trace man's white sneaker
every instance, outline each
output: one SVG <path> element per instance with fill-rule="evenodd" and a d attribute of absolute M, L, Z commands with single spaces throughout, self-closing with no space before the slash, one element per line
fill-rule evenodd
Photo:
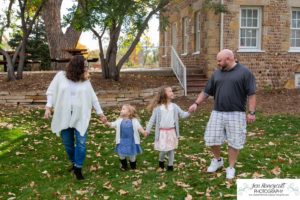
<path fill-rule="evenodd" d="M 233 179 L 235 176 L 235 169 L 230 167 L 227 167 L 226 170 L 226 179 Z"/>
<path fill-rule="evenodd" d="M 218 169 L 223 167 L 223 158 L 220 158 L 219 162 L 217 159 L 213 158 L 211 161 L 211 163 L 209 167 L 207 168 L 207 172 L 212 173 L 217 171 Z"/>

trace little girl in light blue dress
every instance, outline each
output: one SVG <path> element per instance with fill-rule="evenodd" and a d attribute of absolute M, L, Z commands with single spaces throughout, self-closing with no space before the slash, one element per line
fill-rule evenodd
<path fill-rule="evenodd" d="M 131 169 L 136 169 L 136 155 L 142 153 L 142 149 L 140 145 L 140 139 L 139 132 L 144 134 L 145 137 L 146 133 L 140 124 L 137 118 L 136 110 L 132 105 L 127 104 L 122 106 L 122 109 L 120 113 L 120 117 L 116 121 L 112 122 L 107 122 L 106 125 L 116 129 L 116 139 L 115 137 L 116 144 L 115 151 L 118 155 L 121 163 L 121 170 L 124 171 L 128 169 L 127 157 L 129 159 Z"/>

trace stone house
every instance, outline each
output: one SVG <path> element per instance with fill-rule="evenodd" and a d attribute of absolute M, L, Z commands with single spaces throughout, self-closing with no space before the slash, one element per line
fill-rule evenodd
<path fill-rule="evenodd" d="M 161 67 L 170 67 L 171 63 L 171 47 L 173 47 L 186 67 L 187 71 L 198 70 L 198 75 L 203 78 L 204 74 L 208 79 L 217 67 L 216 60 L 216 55 L 220 49 L 228 48 L 234 51 L 237 59 L 243 64 L 247 65 L 255 75 L 257 80 L 258 89 L 271 88 L 282 88 L 288 85 L 294 84 L 295 76 L 295 72 L 299 70 L 300 62 L 300 0 L 215 0 L 215 2 L 223 3 L 229 12 L 228 13 L 216 14 L 211 10 L 203 9 L 203 4 L 204 0 L 178 0 L 173 3 L 169 4 L 166 11 L 161 14 L 169 17 L 169 25 L 166 30 L 160 32 L 160 42 L 159 61 Z M 189 88 L 203 86 L 203 79 L 189 78 L 189 72 L 187 80 Z"/>

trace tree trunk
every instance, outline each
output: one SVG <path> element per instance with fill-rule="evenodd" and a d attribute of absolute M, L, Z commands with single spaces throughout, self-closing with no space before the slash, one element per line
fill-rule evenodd
<path fill-rule="evenodd" d="M 1 54 L 5 57 L 7 64 L 6 63 L 7 67 L 7 79 L 8 81 L 12 81 L 16 80 L 16 78 L 14 72 L 14 65 L 12 61 L 12 59 L 8 53 L 4 50 L 0 48 L 0 50 Z"/>
<path fill-rule="evenodd" d="M 19 80 L 23 78 L 23 70 L 25 65 L 26 55 L 26 50 L 27 40 L 25 37 L 23 40 L 21 49 L 19 55 L 19 61 L 17 71 L 17 79 Z"/>
<path fill-rule="evenodd" d="M 62 2 L 64 0 L 48 0 L 46 3 L 45 7 L 42 12 L 42 17 L 45 23 L 45 27 L 47 35 L 47 38 L 49 46 L 50 55 L 51 59 L 64 58 L 70 58 L 71 56 L 72 55 L 67 52 L 62 50 L 64 49 L 75 48 L 80 37 L 81 33 L 81 32 L 77 31 L 70 26 L 70 28 L 69 26 L 64 34 L 62 30 L 61 17 L 60 18 L 61 11 L 60 13 Z M 64 68 L 65 64 L 59 64 L 55 70 L 62 69 Z"/>

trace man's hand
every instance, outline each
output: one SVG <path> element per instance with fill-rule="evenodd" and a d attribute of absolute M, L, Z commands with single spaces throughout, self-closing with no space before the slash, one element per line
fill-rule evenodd
<path fill-rule="evenodd" d="M 196 103 L 194 103 L 189 107 L 188 112 L 191 113 L 195 112 L 198 106 Z"/>
<path fill-rule="evenodd" d="M 46 106 L 45 111 L 44 118 L 47 119 L 51 118 L 52 114 L 51 116 L 51 108 L 47 107 Z"/>
<path fill-rule="evenodd" d="M 247 117 L 247 121 L 248 123 L 252 123 L 256 120 L 256 116 L 252 114 L 248 114 Z"/>

